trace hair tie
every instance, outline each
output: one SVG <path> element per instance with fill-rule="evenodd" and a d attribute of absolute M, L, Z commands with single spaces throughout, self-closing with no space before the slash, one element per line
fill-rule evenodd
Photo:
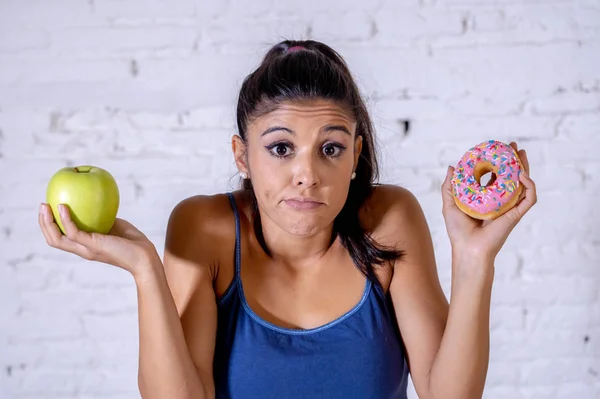
<path fill-rule="evenodd" d="M 305 49 L 305 47 L 300 45 L 299 45 L 291 47 L 288 50 L 288 52 L 296 51 L 300 50 Z"/>

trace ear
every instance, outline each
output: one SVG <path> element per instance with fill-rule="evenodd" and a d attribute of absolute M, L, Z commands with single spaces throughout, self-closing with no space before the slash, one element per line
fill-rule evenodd
<path fill-rule="evenodd" d="M 362 135 L 357 135 L 354 146 L 354 158 L 355 156 L 354 162 L 354 166 L 353 170 L 355 171 L 358 164 L 358 162 L 362 148 L 363 139 Z"/>
<path fill-rule="evenodd" d="M 249 172 L 247 164 L 247 149 L 245 143 L 239 135 L 234 135 L 232 138 L 232 149 L 234 156 L 235 162 L 237 167 L 240 172 L 244 172 L 249 176 Z"/>

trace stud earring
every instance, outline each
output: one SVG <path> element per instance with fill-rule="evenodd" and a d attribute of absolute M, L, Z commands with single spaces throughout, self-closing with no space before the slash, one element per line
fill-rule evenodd
<path fill-rule="evenodd" d="M 351 176 L 351 179 L 354 179 L 356 177 L 356 173 L 354 171 Z"/>
<path fill-rule="evenodd" d="M 247 179 L 247 175 L 246 172 L 241 172 L 240 174 L 242 178 L 243 179 Z"/>

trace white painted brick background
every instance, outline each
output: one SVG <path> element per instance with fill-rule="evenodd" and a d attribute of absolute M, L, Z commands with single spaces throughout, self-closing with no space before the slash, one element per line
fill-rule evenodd
<path fill-rule="evenodd" d="M 237 182 L 229 140 L 235 132 L 235 98 L 242 79 L 253 69 L 268 46 L 284 38 L 323 40 L 341 52 L 355 74 L 372 111 L 382 151 L 383 181 L 404 185 L 418 195 L 431 226 L 443 287 L 449 294 L 450 250 L 441 214 L 439 188 L 447 164 L 456 162 L 466 149 L 484 139 L 516 140 L 528 150 L 533 178 L 538 182 L 539 202 L 516 229 L 499 256 L 493 296 L 491 361 L 485 399 L 547 398 L 600 398 L 600 213 L 597 200 L 600 185 L 600 0 L 372 0 L 368 1 L 190 0 L 0 0 L 0 309 L 0 397 L 19 399 L 94 398 L 129 399 L 137 397 L 137 322 L 135 288 L 131 277 L 117 268 L 87 262 L 47 247 L 37 225 L 37 209 L 50 176 L 62 166 L 93 163 L 111 170 L 123 191 L 119 216 L 128 219 L 151 237 L 161 252 L 168 213 L 177 202 L 188 195 L 232 190 Z M 401 120 L 411 120 L 409 135 L 401 134 Z"/>

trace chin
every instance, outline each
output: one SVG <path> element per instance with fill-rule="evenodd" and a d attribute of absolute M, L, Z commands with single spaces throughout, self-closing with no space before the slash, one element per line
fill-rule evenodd
<path fill-rule="evenodd" d="M 289 233 L 293 235 L 302 237 L 307 236 L 311 236 L 318 232 L 320 230 L 318 227 L 314 226 L 303 226 L 305 225 L 300 226 L 294 225 L 296 226 L 290 226 L 292 227 L 286 229 Z"/>
<path fill-rule="evenodd" d="M 317 234 L 321 232 L 329 226 L 333 221 L 329 222 L 326 221 L 321 218 L 311 218 L 305 215 L 303 217 L 295 219 L 287 219 L 284 223 L 285 227 L 286 226 L 285 230 L 294 235 L 299 236 L 312 236 Z"/>

